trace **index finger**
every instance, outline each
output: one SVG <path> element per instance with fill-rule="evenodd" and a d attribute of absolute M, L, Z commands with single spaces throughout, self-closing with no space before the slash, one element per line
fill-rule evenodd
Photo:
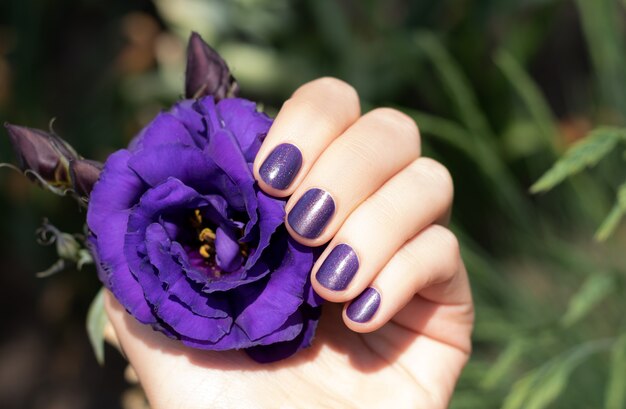
<path fill-rule="evenodd" d="M 302 86 L 284 103 L 255 159 L 254 168 L 254 175 L 261 189 L 272 196 L 285 197 L 293 193 L 317 159 L 329 144 L 360 117 L 360 105 L 357 93 L 349 84 L 335 78 L 325 77 L 308 83 Z"/>

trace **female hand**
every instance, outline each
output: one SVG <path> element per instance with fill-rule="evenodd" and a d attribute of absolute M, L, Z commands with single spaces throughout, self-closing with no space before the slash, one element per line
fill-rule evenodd
<path fill-rule="evenodd" d="M 255 161 L 254 172 L 261 189 L 272 195 L 287 198 L 287 229 L 296 240 L 311 247 L 329 243 L 310 275 L 315 291 L 327 300 L 312 348 L 301 351 L 292 358 L 270 364 L 257 364 L 240 351 L 219 352 L 192 350 L 137 322 L 107 293 L 106 308 L 121 347 L 135 370 L 153 408 L 316 408 L 325 407 L 446 408 L 458 377 L 471 351 L 470 337 L 473 324 L 473 307 L 467 275 L 455 236 L 446 228 L 454 192 L 449 172 L 438 162 L 420 156 L 419 132 L 414 122 L 402 113 L 388 108 L 377 109 L 361 116 L 358 96 L 351 86 L 334 78 L 323 78 L 301 86 L 282 107 Z"/>

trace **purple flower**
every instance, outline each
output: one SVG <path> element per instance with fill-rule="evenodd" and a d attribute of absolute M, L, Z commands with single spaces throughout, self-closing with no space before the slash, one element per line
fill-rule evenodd
<path fill-rule="evenodd" d="M 291 240 L 284 226 L 284 201 L 268 196 L 257 187 L 251 170 L 254 158 L 271 124 L 271 119 L 257 111 L 254 103 L 243 99 L 222 99 L 217 105 L 211 96 L 198 100 L 184 100 L 175 105 L 171 111 L 159 114 L 131 143 L 127 150 L 120 150 L 109 157 L 91 195 L 87 216 L 88 225 L 92 234 L 90 242 L 102 282 L 136 319 L 191 347 L 215 350 L 244 349 L 256 360 L 263 362 L 281 359 L 310 344 L 320 313 L 320 300 L 312 290 L 309 278 L 316 252 Z"/>

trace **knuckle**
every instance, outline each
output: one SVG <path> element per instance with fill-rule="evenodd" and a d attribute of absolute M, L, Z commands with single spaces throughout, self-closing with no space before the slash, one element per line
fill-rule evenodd
<path fill-rule="evenodd" d="M 368 115 L 375 120 L 385 124 L 386 127 L 392 130 L 392 135 L 407 137 L 414 141 L 419 141 L 419 130 L 416 123 L 412 118 L 400 111 L 392 108 L 382 107 L 384 108 L 377 108 L 371 111 Z"/>
<path fill-rule="evenodd" d="M 325 90 L 323 92 L 329 93 L 334 96 L 338 96 L 345 100 L 350 102 L 354 102 L 358 103 L 359 100 L 357 91 L 353 86 L 342 80 L 332 77 L 323 77 L 316 80 L 311 83 Z"/>
<path fill-rule="evenodd" d="M 455 234 L 445 227 L 438 225 L 433 225 L 431 228 L 431 233 L 436 244 L 440 249 L 442 256 L 442 260 L 445 260 L 448 265 L 444 270 L 448 272 L 451 275 L 456 274 L 460 267 L 461 259 L 461 255 L 460 244 Z"/>
<path fill-rule="evenodd" d="M 375 145 L 368 143 L 368 140 L 361 138 L 339 138 L 336 142 L 340 148 L 348 153 L 347 157 L 355 158 L 359 160 L 352 160 L 352 167 L 361 167 L 363 171 L 370 167 L 372 162 L 378 155 Z"/>
<path fill-rule="evenodd" d="M 397 198 L 393 198 L 389 194 L 381 191 L 376 199 L 376 216 L 381 225 L 386 226 L 391 226 L 397 224 L 398 220 L 402 220 L 402 213 L 397 203 Z"/>
<path fill-rule="evenodd" d="M 315 92 L 321 92 L 330 99 L 334 99 L 338 98 L 345 103 L 347 103 L 359 105 L 359 99 L 358 94 L 355 88 L 343 80 L 327 76 L 329 77 L 322 77 L 303 85 L 294 92 L 293 96 L 305 94 L 312 91 Z"/>
<path fill-rule="evenodd" d="M 422 157 L 413 162 L 411 167 L 413 171 L 417 172 L 420 176 L 425 177 L 432 181 L 439 190 L 445 193 L 446 197 L 452 197 L 454 188 L 453 179 L 448 169 L 440 163 L 430 158 Z"/>

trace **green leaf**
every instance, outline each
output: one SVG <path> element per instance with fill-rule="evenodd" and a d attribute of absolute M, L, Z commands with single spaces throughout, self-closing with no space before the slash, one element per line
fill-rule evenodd
<path fill-rule="evenodd" d="M 599 352 L 611 346 L 613 340 L 600 340 L 586 343 L 578 346 L 560 355 L 526 375 L 515 384 L 503 404 L 502 409 L 544 409 L 557 399 L 565 389 L 571 373 L 592 354 Z"/>
<path fill-rule="evenodd" d="M 467 127 L 476 137 L 493 142 L 495 138 L 486 118 L 483 112 L 478 105 L 478 100 L 473 90 L 467 77 L 464 73 L 459 64 L 450 54 L 442 43 L 433 33 L 426 31 L 422 31 L 417 34 L 415 38 L 416 43 L 431 61 L 438 71 L 436 71 L 452 101 L 455 105 L 464 123 Z"/>
<path fill-rule="evenodd" d="M 450 120 L 432 115 L 431 114 L 403 107 L 396 107 L 411 117 L 419 126 L 420 131 L 445 143 L 457 149 L 465 154 L 469 158 L 474 158 L 474 146 L 471 139 L 471 135 L 466 130 L 456 123 Z"/>
<path fill-rule="evenodd" d="M 517 364 L 525 351 L 528 345 L 527 341 L 523 339 L 518 338 L 511 341 L 504 351 L 500 355 L 495 363 L 489 370 L 484 377 L 480 385 L 485 389 L 489 390 L 494 388 L 499 385 Z"/>
<path fill-rule="evenodd" d="M 611 365 L 608 383 L 605 396 L 605 407 L 613 409 L 626 408 L 626 334 L 623 334 L 613 346 L 611 353 Z"/>
<path fill-rule="evenodd" d="M 104 288 L 101 288 L 93 300 L 89 308 L 87 316 L 86 325 L 87 333 L 95 355 L 96 359 L 100 365 L 104 365 L 104 329 L 108 319 L 104 307 L 104 296 L 105 292 Z"/>
<path fill-rule="evenodd" d="M 465 127 L 470 140 L 461 142 L 464 151 L 469 153 L 470 157 L 478 163 L 493 183 L 494 197 L 499 201 L 506 212 L 519 226 L 524 227 L 531 221 L 531 215 L 526 200 L 518 189 L 518 185 L 510 171 L 503 161 L 497 143 L 497 139 L 484 113 L 481 109 L 476 95 L 469 80 L 463 71 L 461 66 L 453 57 L 439 39 L 433 33 L 426 31 L 419 31 L 414 38 L 415 43 L 433 65 L 443 87 L 459 114 L 460 121 Z M 465 147 L 471 145 L 471 150 Z M 457 142 L 457 147 L 462 146 Z"/>
<path fill-rule="evenodd" d="M 571 326 L 583 318 L 599 303 L 610 294 L 615 287 L 615 281 L 613 276 L 607 274 L 600 273 L 589 276 L 588 278 L 577 292 L 571 298 L 566 312 L 562 318 L 561 323 L 566 327 Z"/>
<path fill-rule="evenodd" d="M 618 187 L 617 196 L 617 200 L 609 214 L 608 214 L 595 234 L 595 239 L 598 241 L 604 241 L 611 236 L 619 224 L 626 211 L 626 182 Z"/>
<path fill-rule="evenodd" d="M 575 174 L 586 168 L 594 166 L 605 156 L 611 151 L 620 140 L 626 139 L 626 130 L 618 128 L 599 128 L 574 145 L 565 153 L 563 157 L 556 162 L 530 189 L 532 193 L 544 192 L 549 190 L 570 176 Z"/>
<path fill-rule="evenodd" d="M 618 84 L 623 84 L 626 73 L 626 59 L 623 52 L 626 47 L 622 30 L 622 14 L 618 2 L 614 0 L 577 0 L 576 2 L 583 30 L 587 44 L 587 48 L 590 52 L 595 74 L 603 95 L 605 106 L 613 108 L 620 112 L 622 118 L 626 118 L 626 89 Z"/>
<path fill-rule="evenodd" d="M 537 85 L 508 51 L 502 49 L 495 54 L 495 62 L 510 83 L 517 92 L 531 116 L 541 138 L 544 144 L 550 148 L 553 152 L 557 151 L 556 144 L 557 130 L 554 125 L 554 119 L 550 108 Z"/>

